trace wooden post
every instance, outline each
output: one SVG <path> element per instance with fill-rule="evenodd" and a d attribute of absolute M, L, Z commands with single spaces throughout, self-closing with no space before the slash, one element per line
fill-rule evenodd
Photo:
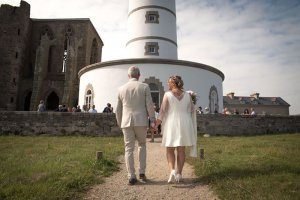
<path fill-rule="evenodd" d="M 96 154 L 96 158 L 97 160 L 101 160 L 103 156 L 103 152 L 101 151 L 97 151 Z"/>
<path fill-rule="evenodd" d="M 204 149 L 200 149 L 200 159 L 204 159 Z"/>

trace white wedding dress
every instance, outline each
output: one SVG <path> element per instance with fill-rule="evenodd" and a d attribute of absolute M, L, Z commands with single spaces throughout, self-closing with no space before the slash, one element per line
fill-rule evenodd
<path fill-rule="evenodd" d="M 168 147 L 189 146 L 195 146 L 197 138 L 196 134 L 195 125 L 193 121 L 194 113 L 194 107 L 191 100 L 189 93 L 185 92 L 178 98 L 174 96 L 171 91 L 165 93 L 165 94 L 159 115 L 158 119 L 162 120 L 162 136 L 163 134 L 162 142 L 162 146 Z M 194 154 L 198 152 L 194 152 Z"/>

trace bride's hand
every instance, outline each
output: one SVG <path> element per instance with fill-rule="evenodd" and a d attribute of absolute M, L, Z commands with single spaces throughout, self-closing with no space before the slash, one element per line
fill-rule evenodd
<path fill-rule="evenodd" d="M 162 121 L 158 119 L 157 119 L 155 123 L 156 127 L 155 125 L 156 129 L 157 129 L 159 125 L 160 125 Z"/>

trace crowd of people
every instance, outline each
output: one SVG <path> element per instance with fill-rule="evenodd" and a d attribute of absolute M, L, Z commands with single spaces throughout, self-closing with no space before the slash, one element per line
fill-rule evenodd
<path fill-rule="evenodd" d="M 95 105 L 92 105 L 91 108 L 89 108 L 85 105 L 84 105 L 81 110 L 80 104 L 75 107 L 68 107 L 65 105 L 58 105 L 58 108 L 53 111 L 58 112 L 79 112 L 94 113 L 98 113 L 97 108 L 96 110 Z M 41 100 L 37 108 L 37 112 L 46 112 L 46 108 L 45 104 L 43 100 Z M 103 113 L 113 113 L 113 108 L 110 103 L 107 103 L 107 106 L 104 108 Z"/>

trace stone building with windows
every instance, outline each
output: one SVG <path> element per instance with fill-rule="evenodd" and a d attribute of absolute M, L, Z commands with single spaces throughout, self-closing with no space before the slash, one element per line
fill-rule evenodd
<path fill-rule="evenodd" d="M 75 19 L 34 19 L 30 18 L 30 5 L 22 0 L 19 7 L 3 4 L 0 9 L 0 90 L 1 94 L 0 99 L 0 110 L 36 110 L 40 100 L 44 100 L 46 105 L 47 110 L 55 110 L 59 104 L 71 107 L 78 105 L 79 84 L 78 72 L 86 66 L 95 63 L 101 62 L 103 42 L 89 19 L 85 18 Z"/>
<path fill-rule="evenodd" d="M 249 96 L 234 96 L 234 92 L 230 92 L 230 93 L 223 97 L 223 102 L 224 108 L 227 108 L 230 113 L 234 113 L 235 109 L 239 114 L 243 114 L 246 109 L 250 112 L 251 112 L 251 108 L 254 108 L 256 114 L 261 115 L 259 114 L 276 115 L 285 115 L 285 116 L 289 115 L 289 109 L 290 105 L 280 97 L 261 97 L 260 98 L 259 93 L 255 93 Z"/>

